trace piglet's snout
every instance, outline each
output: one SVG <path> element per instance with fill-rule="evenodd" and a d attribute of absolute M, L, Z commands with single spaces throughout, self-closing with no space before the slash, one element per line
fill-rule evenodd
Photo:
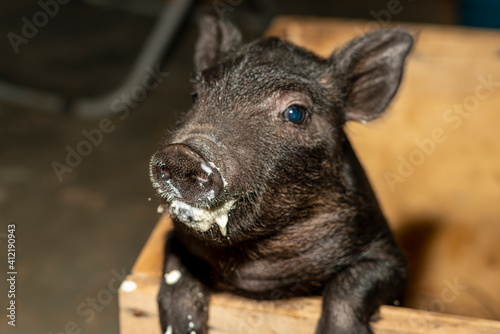
<path fill-rule="evenodd" d="M 200 154 L 188 146 L 183 144 L 173 144 L 167 146 L 153 155 L 151 162 L 151 178 L 159 193 L 167 198 L 181 200 L 188 203 L 195 204 L 208 204 L 212 202 L 222 193 L 224 186 L 221 174 L 215 166 L 209 162 Z"/>

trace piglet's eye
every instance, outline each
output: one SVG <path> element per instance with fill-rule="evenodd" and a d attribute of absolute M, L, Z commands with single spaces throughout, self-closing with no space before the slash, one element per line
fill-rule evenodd
<path fill-rule="evenodd" d="M 298 105 L 293 105 L 289 107 L 283 112 L 283 117 L 285 121 L 287 121 L 291 122 L 295 124 L 300 124 L 304 122 L 306 118 L 307 114 L 307 110 L 303 107 Z"/>

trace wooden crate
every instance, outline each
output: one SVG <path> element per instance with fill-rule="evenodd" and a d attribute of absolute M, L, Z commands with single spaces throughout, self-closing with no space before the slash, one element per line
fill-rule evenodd
<path fill-rule="evenodd" d="M 375 333 L 500 333 L 500 322 L 478 318 L 500 319 L 500 204 L 500 84 L 500 32 L 447 26 L 417 25 L 420 35 L 415 50 L 410 57 L 401 89 L 390 109 L 381 119 L 364 125 L 353 123 L 347 125 L 347 133 L 365 168 L 390 224 L 409 259 L 412 276 L 406 305 L 412 308 L 381 307 L 381 320 L 374 324 Z M 221 294 L 213 296 L 210 307 L 210 333 L 313 333 L 320 310 L 320 298 L 306 298 L 276 302 L 257 302 Z M 121 333 L 160 333 L 156 302 L 161 273 L 165 233 L 171 226 L 168 218 L 163 216 L 119 292 Z M 325 56 L 329 55 L 334 47 L 374 26 L 375 22 L 293 17 L 280 17 L 273 21 L 268 34 L 282 37 Z M 426 310 L 458 314 L 452 315 L 430 312 Z M 462 114 L 455 111 L 462 107 Z M 401 169 L 408 162 L 407 170 Z"/>
<path fill-rule="evenodd" d="M 214 294 L 210 303 L 209 320 L 210 334 L 262 334 L 313 333 L 321 311 L 321 297 L 299 298 L 290 300 L 273 302 L 258 302 L 227 294 Z M 162 256 L 166 232 L 173 227 L 168 216 L 164 215 L 156 227 L 139 256 L 130 274 L 122 284 L 119 291 L 120 319 L 120 334 L 162 334 L 160 330 L 156 297 L 162 277 Z M 376 334 L 415 333 L 448 333 L 452 334 L 469 333 L 500 333 L 500 322 L 489 320 L 443 314 L 399 307 L 382 306 L 380 313 L 381 319 L 373 325 Z"/>

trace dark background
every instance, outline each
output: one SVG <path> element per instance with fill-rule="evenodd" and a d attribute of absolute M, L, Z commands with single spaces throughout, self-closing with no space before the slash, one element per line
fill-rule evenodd
<path fill-rule="evenodd" d="M 130 271 L 135 259 L 158 218 L 156 211 L 157 201 L 148 178 L 148 162 L 178 115 L 189 107 L 191 100 L 189 83 L 196 32 L 195 16 L 201 7 L 210 8 L 217 2 L 203 1 L 196 4 L 181 29 L 176 42 L 162 63 L 162 70 L 169 74 L 160 85 L 124 119 L 111 116 L 114 127 L 81 163 L 59 181 L 52 167 L 54 161 L 64 163 L 68 146 L 74 148 L 84 138 L 82 131 L 98 128 L 100 119 L 85 120 L 67 111 L 74 100 L 87 96 L 97 96 L 119 87 L 133 63 L 146 37 L 154 25 L 158 4 L 142 1 L 142 13 L 125 10 L 119 6 L 103 6 L 97 1 L 73 1 L 61 6 L 59 12 L 26 44 L 20 45 L 19 52 L 15 53 L 7 37 L 10 32 L 20 33 L 23 17 L 31 18 L 40 8 L 36 1 L 19 0 L 0 2 L 0 82 L 51 92 L 65 98 L 66 107 L 56 112 L 0 100 L 0 259 L 5 264 L 7 224 L 16 223 L 17 257 L 17 327 L 11 328 L 6 323 L 5 311 L 1 312 L 0 331 L 12 333 L 60 333 L 72 322 L 82 329 L 81 333 L 118 333 L 117 295 L 111 292 L 109 284 L 119 285 L 113 278 Z M 256 13 L 253 5 L 245 1 L 227 14 L 243 30 L 248 38 L 262 34 L 268 22 L 267 17 L 274 14 L 294 14 L 376 20 L 374 14 L 387 8 L 388 0 L 288 1 L 264 2 L 269 11 Z M 462 21 L 458 2 L 450 0 L 400 0 L 404 10 L 393 19 L 398 21 L 458 24 Z M 1 288 L 0 305 L 4 311 L 8 299 Z"/>

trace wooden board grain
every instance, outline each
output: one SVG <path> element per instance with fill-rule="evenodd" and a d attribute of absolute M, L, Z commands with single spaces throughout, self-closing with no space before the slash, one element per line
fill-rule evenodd
<path fill-rule="evenodd" d="M 466 315 L 479 318 L 500 319 L 500 223 L 500 132 L 497 128 L 500 124 L 500 32 L 447 26 L 411 25 L 420 31 L 414 51 L 409 58 L 402 86 L 393 104 L 381 119 L 365 124 L 348 123 L 347 128 L 348 135 L 372 183 L 390 224 L 408 256 L 412 275 L 410 291 L 405 305 L 413 308 L 381 307 L 382 320 L 373 325 L 377 333 L 500 333 L 499 322 L 430 312 L 426 310 Z M 217 294 L 212 300 L 210 318 L 211 333 L 312 333 L 319 311 L 319 299 L 306 299 L 275 303 L 259 303 Z M 134 291 L 120 290 L 120 320 L 122 333 L 159 333 L 156 303 L 156 295 L 161 277 L 163 244 L 166 232 L 171 226 L 168 218 L 163 217 L 140 255 L 128 280 L 136 283 Z M 267 34 L 282 37 L 325 56 L 329 55 L 336 46 L 365 31 L 367 21 L 289 17 L 280 17 L 273 21 Z"/>
<path fill-rule="evenodd" d="M 167 233 L 173 226 L 171 221 L 167 215 L 163 215 L 148 239 L 147 245 L 154 245 L 149 247 L 144 247 L 138 257 L 132 269 L 132 274 L 139 275 L 147 275 L 157 277 L 161 276 L 163 268 L 164 245 Z"/>
<path fill-rule="evenodd" d="M 313 334 L 321 311 L 321 297 L 300 298 L 278 301 L 262 301 L 258 302 L 228 294 L 220 293 L 212 296 L 210 305 L 209 322 L 210 334 L 269 334 L 290 333 Z M 159 326 L 158 310 L 156 298 L 162 276 L 159 272 L 161 266 L 140 256 L 136 262 L 135 271 L 123 282 L 119 292 L 121 334 L 161 334 Z M 388 334 L 405 333 L 409 334 L 440 333 L 460 334 L 471 333 L 491 334 L 500 332 L 500 322 L 431 312 L 406 308 L 383 306 L 380 311 L 380 320 L 374 322 L 373 327 L 376 334 Z M 168 216 L 163 216 L 148 240 L 141 254 L 154 254 L 158 251 L 164 249 L 165 234 L 172 226 Z M 139 272 L 142 267 L 147 272 Z"/>

